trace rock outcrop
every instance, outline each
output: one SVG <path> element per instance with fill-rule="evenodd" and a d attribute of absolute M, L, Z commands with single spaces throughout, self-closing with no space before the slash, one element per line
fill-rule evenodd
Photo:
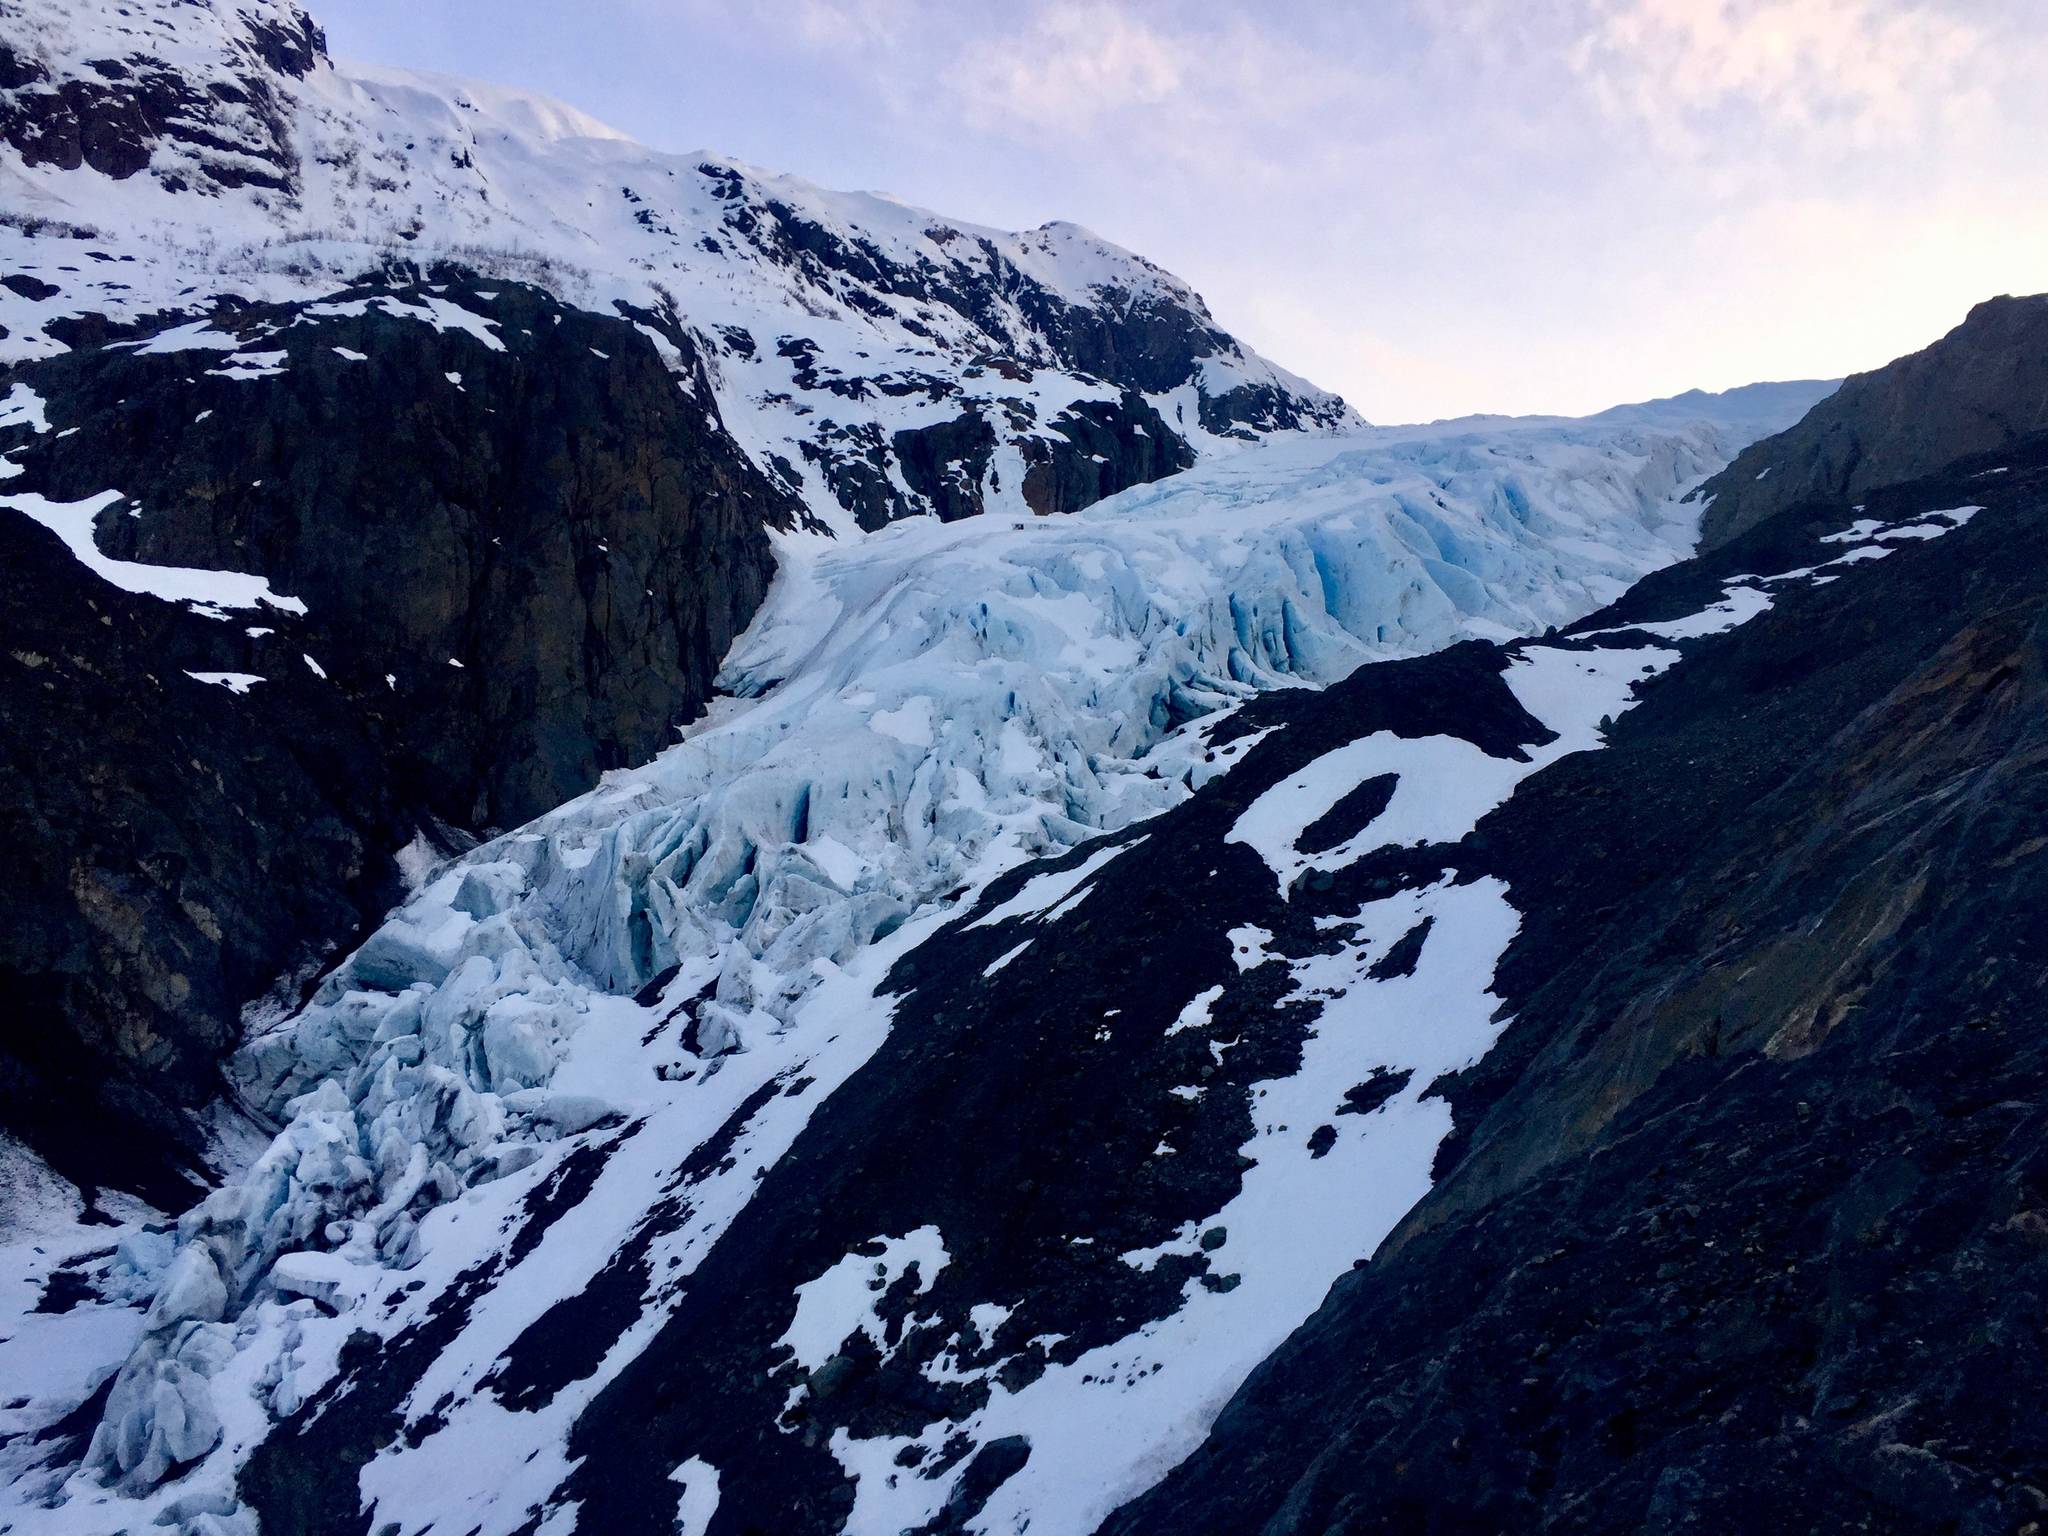
<path fill-rule="evenodd" d="M 1993 452 L 2048 429 L 2048 295 L 1994 298 L 1974 306 L 1962 324 L 1927 348 L 1868 373 L 1850 377 L 1792 430 L 1756 443 L 1696 493 L 1705 504 L 1701 547 L 1716 549 L 1774 515 L 1804 502 L 1853 503 L 1873 489 L 1933 474 L 1965 454 Z"/>
<path fill-rule="evenodd" d="M 773 567 L 767 528 L 793 526 L 801 511 L 731 444 L 680 330 L 657 341 L 629 319 L 574 310 L 536 290 L 441 271 L 394 274 L 316 302 L 226 309 L 206 322 L 150 328 L 13 372 L 17 420 L 4 445 L 18 469 L 0 491 L 59 508 L 92 507 L 98 557 L 148 570 L 260 573 L 291 605 L 241 611 L 121 590 L 16 510 L 7 512 L 10 658 L 0 663 L 11 772 L 4 812 L 36 878 L 10 893 L 4 945 L 11 1105 L 39 1136 L 92 1105 L 128 1105 L 160 1135 L 179 1136 L 175 1107 L 203 1103 L 244 1007 L 282 979 L 309 971 L 399 894 L 394 854 L 423 831 L 445 848 L 526 819 L 663 748 L 707 700 L 719 661 L 764 596 Z"/>
<path fill-rule="evenodd" d="M 237 6 L 191 6 L 173 20 L 141 7 L 86 7 L 25 0 L 13 8 L 0 41 L 0 137 L 29 168 L 88 169 L 119 181 L 149 170 L 166 190 L 204 195 L 231 189 L 286 195 L 295 189 L 300 168 L 291 125 L 295 106 L 283 82 L 302 79 L 327 62 L 324 35 L 303 9 L 287 0 L 253 0 Z"/>

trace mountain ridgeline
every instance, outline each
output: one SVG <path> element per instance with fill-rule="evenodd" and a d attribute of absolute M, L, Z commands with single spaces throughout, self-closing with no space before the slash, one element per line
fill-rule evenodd
<path fill-rule="evenodd" d="M 1855 502 L 1876 489 L 1938 472 L 1963 455 L 2005 450 L 2048 430 L 2048 296 L 1996 297 L 1976 306 L 1961 325 L 1926 349 L 1873 372 L 1853 376 L 1782 439 L 1754 445 L 1698 491 L 1706 505 L 1702 546 L 1715 549 L 1781 512 L 1805 502 Z"/>
<path fill-rule="evenodd" d="M 20 0 L 0 25 L 0 450 L 0 827 L 25 854 L 0 903 L 0 1532 L 869 1534 L 1927 1531 L 2006 1536 L 2048 1527 L 2048 839 L 2048 297 L 1991 299 L 1929 349 L 1843 384 L 1775 383 L 1552 419 L 1380 428 L 1234 341 L 1180 279 L 1069 224 L 1000 232 L 700 155 L 653 152 L 563 105 L 479 84 L 334 64 L 316 21 L 288 1 Z"/>
<path fill-rule="evenodd" d="M 11 1019 L 0 1039 L 0 1120 L 86 1186 L 127 1186 L 175 1206 L 195 1193 L 203 1147 L 189 1113 L 211 1101 L 246 1007 L 276 1011 L 401 894 L 399 850 L 430 861 L 534 816 L 670 744 L 711 698 L 719 664 L 768 591 L 772 532 L 833 527 L 844 537 L 908 516 L 1064 512 L 1194 463 L 1198 450 L 1353 420 L 1341 403 L 1245 353 L 1170 276 L 1067 225 L 1014 237 L 697 158 L 655 155 L 560 107 L 419 80 L 343 77 L 304 11 L 268 0 L 242 7 L 25 5 L 0 24 L 1 130 L 39 213 L 0 226 L 3 491 L 45 525 L 8 513 L 11 658 L 0 664 L 7 746 L 5 816 L 33 871 L 6 899 L 0 966 Z M 69 517 L 103 560 L 195 572 L 262 572 L 280 602 L 236 612 L 55 555 L 50 533 Z M 589 176 L 616 205 L 541 206 L 552 183 L 517 179 L 534 159 Z M 106 177 L 122 185 L 131 224 L 97 202 Z"/>

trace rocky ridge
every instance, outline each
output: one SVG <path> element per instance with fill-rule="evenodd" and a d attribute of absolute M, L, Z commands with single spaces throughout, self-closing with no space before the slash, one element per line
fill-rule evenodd
<path fill-rule="evenodd" d="M 1493 1052 L 1443 1089 L 1457 1129 L 1437 1154 L 1432 1191 L 1225 1409 L 1202 1449 L 1103 1531 L 1723 1530 L 2023 1531 L 2048 1515 L 2041 1311 L 2048 1280 L 2048 1165 L 2041 1156 L 2048 1074 L 2032 1001 L 2048 974 L 2041 933 L 2042 690 L 2048 686 L 2048 437 L 1958 456 L 1934 476 L 1792 504 L 1697 561 L 1646 580 L 1617 611 L 1578 628 L 1627 627 L 1699 599 L 1712 581 L 1838 553 L 1861 537 L 1885 541 L 1871 569 L 1774 595 L 1771 609 L 1658 684 L 1607 729 L 1608 750 L 1559 763 L 1476 829 L 1463 847 L 1525 899 L 1525 921 L 1494 975 L 1506 1032 Z M 2027 398 L 1992 407 L 1984 380 L 2025 376 L 2043 356 L 2008 304 L 1984 306 L 1943 346 L 1880 371 L 1737 461 L 1734 483 L 1808 473 L 1822 436 L 1891 443 L 1896 401 L 1916 397 L 1969 444 L 1985 415 L 2024 412 Z M 1959 532 L 1934 512 L 1978 508 Z"/>
<path fill-rule="evenodd" d="M 1848 378 L 1834 395 L 1779 440 L 1755 444 L 1696 492 L 1704 506 L 1702 547 L 1714 549 L 1781 512 L 1806 502 L 1850 503 L 1879 488 L 1936 473 L 1961 456 L 2007 449 L 2048 428 L 2048 295 L 1992 298 L 1974 307 L 1958 327 L 1927 348 L 1877 370 Z"/>
<path fill-rule="evenodd" d="M 561 104 L 475 83 L 334 64 L 307 14 L 282 0 L 227 9 L 148 0 L 112 8 L 29 0 L 7 19 L 0 130 L 19 167 L 22 216 L 0 230 L 0 257 L 14 276 L 0 302 L 0 360 L 41 357 L 139 317 L 205 313 L 214 303 L 307 300 L 401 259 L 422 268 L 451 261 L 498 280 L 531 282 L 586 310 L 665 316 L 689 336 L 676 370 L 704 369 L 729 429 L 763 473 L 847 531 L 912 514 L 1063 510 L 1186 465 L 1198 454 L 1283 432 L 1359 425 L 1342 401 L 1269 364 L 1219 328 L 1194 290 L 1156 266 L 1067 223 L 1013 234 L 952 221 L 873 194 L 838 194 L 714 157 L 653 152 Z"/>

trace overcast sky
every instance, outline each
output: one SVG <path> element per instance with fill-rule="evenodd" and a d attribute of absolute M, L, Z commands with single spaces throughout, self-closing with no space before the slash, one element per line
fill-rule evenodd
<path fill-rule="evenodd" d="M 1343 393 L 1371 418 L 1392 423 L 1481 410 L 1580 412 L 1684 389 L 1855 371 L 1927 343 L 1988 294 L 2048 290 L 2048 0 L 1001 0 L 315 0 L 336 55 L 480 77 L 555 94 L 655 146 L 717 151 L 834 187 L 876 189 L 961 219 L 1018 228 L 1065 217 L 1136 250 L 1194 282 L 1223 325 L 1279 362 Z"/>

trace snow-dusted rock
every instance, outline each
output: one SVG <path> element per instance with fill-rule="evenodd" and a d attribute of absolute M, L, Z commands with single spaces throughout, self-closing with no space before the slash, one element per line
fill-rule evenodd
<path fill-rule="evenodd" d="M 28 281 L 0 297 L 0 362 L 50 355 L 66 346 L 65 319 L 207 312 L 214 297 L 316 299 L 392 259 L 425 267 L 449 258 L 494 280 L 532 282 L 583 308 L 627 315 L 664 351 L 686 392 L 700 387 L 678 341 L 688 332 L 724 422 L 758 466 L 845 533 L 911 514 L 1066 510 L 1268 433 L 1358 425 L 1344 402 L 1258 357 L 1221 330 L 1188 284 L 1070 223 L 1011 233 L 950 220 L 873 193 L 837 193 L 710 155 L 652 151 L 560 102 L 479 83 L 329 61 L 317 25 L 287 0 L 208 8 L 155 0 L 113 7 L 29 0 L 5 24 L 27 80 L 0 105 L 0 149 L 41 234 L 0 229 L 0 258 Z M 195 323 L 181 330 L 182 345 L 219 350 L 218 371 L 261 390 L 277 361 Z M 487 347 L 505 344 L 475 315 L 444 299 L 386 308 L 438 329 L 465 328 Z M 77 259 L 85 241 L 123 262 L 116 279 Z"/>

